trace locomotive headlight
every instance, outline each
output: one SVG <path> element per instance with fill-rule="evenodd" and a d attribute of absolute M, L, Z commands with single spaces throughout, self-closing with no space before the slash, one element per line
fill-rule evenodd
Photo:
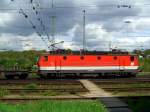
<path fill-rule="evenodd" d="M 133 66 L 134 66 L 135 63 L 133 62 L 132 61 L 130 65 Z"/>

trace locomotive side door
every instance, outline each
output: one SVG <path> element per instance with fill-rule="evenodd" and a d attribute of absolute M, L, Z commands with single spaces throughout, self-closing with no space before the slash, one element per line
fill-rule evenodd
<path fill-rule="evenodd" d="M 125 70 L 125 59 L 121 56 L 119 56 L 119 68 L 121 71 Z"/>
<path fill-rule="evenodd" d="M 59 56 L 56 56 L 55 59 L 55 71 L 56 73 L 60 73 L 61 71 L 61 60 Z"/>

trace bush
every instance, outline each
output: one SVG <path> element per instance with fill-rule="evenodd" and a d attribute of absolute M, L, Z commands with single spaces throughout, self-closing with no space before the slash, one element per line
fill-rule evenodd
<path fill-rule="evenodd" d="M 150 72 L 150 59 L 143 58 L 145 59 L 140 60 L 140 66 L 141 64 L 140 68 L 145 72 Z"/>
<path fill-rule="evenodd" d="M 7 69 L 11 68 L 17 64 L 18 65 L 22 68 L 32 68 L 34 64 L 35 65 L 36 64 L 38 55 L 45 52 L 46 51 L 21 51 L 23 52 L 19 51 L 21 52 L 17 51 L 19 52 L 15 51 L 7 51 L 3 52 L 0 52 L 0 65 L 5 68 L 9 68 Z"/>
<path fill-rule="evenodd" d="M 0 88 L 0 97 L 2 97 L 9 94 L 9 91 L 8 90 L 4 88 Z"/>

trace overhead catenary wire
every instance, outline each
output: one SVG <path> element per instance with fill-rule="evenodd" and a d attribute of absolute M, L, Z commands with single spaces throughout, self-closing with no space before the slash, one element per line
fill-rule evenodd
<path fill-rule="evenodd" d="M 47 43 L 43 37 L 39 32 L 40 31 L 37 31 L 36 27 L 33 23 L 28 17 L 28 15 L 22 10 L 24 9 L 20 9 L 19 13 L 23 14 L 23 15 L 27 20 L 28 18 L 29 23 L 33 26 L 32 27 L 36 32 L 39 37 L 41 37 L 42 40 L 49 49 L 49 45 L 48 47 Z"/>
<path fill-rule="evenodd" d="M 38 13 L 41 13 L 37 10 L 36 6 L 35 6 L 31 3 L 32 4 L 32 8 L 37 16 L 38 16 L 37 19 L 40 23 L 40 25 L 41 25 L 43 30 L 47 36 L 48 40 L 50 40 L 50 37 L 47 31 L 43 21 L 40 14 Z M 40 7 L 39 3 L 35 2 L 37 3 L 37 7 Z"/>
<path fill-rule="evenodd" d="M 49 50 L 49 44 L 48 46 L 47 42 L 42 35 L 37 29 L 36 25 L 33 25 L 35 24 L 31 21 L 33 20 L 30 20 L 28 15 L 26 14 L 22 8 L 20 8 L 19 13 L 23 15 L 28 21 L 31 25 L 33 29 L 34 29 L 37 34 L 42 40 L 45 44 L 45 45 Z M 31 2 L 33 2 L 32 0 Z"/>
<path fill-rule="evenodd" d="M 48 42 L 52 44 L 49 45 L 49 48 L 52 47 L 52 49 L 53 51 L 55 46 L 53 46 L 51 45 L 54 45 L 55 41 L 54 37 L 55 27 L 54 29 L 55 24 L 54 23 L 54 19 L 55 19 L 53 15 L 52 17 L 52 30 L 51 28 L 52 34 L 52 38 L 50 40 L 49 34 L 47 32 L 45 25 L 43 23 L 42 19 L 38 18 L 38 19 L 40 22 L 43 29 L 46 33 L 48 38 Z M 35 10 L 36 6 L 35 8 L 32 8 L 36 11 L 36 15 L 38 15 L 39 14 L 37 10 Z M 40 4 L 38 2 L 37 5 L 38 7 L 37 8 L 41 9 L 40 8 Z M 52 7 L 54 7 L 53 2 L 52 0 Z"/>
<path fill-rule="evenodd" d="M 51 0 L 52 4 L 51 2 L 52 6 L 53 7 L 42 7 L 39 9 L 43 9 L 58 8 L 92 8 L 103 7 L 101 8 L 105 7 L 109 7 L 122 8 L 129 8 L 140 7 L 144 7 L 142 6 L 146 7 L 150 7 L 150 4 L 145 3 L 141 4 L 135 4 L 125 3 L 111 4 L 100 4 L 102 5 L 95 4 L 97 5 L 89 4 L 85 5 L 71 6 L 67 6 L 57 5 L 56 2 L 55 4 L 53 0 Z M 30 2 L 30 4 L 37 3 L 35 0 L 34 2 Z M 24 3 L 23 1 L 22 4 Z"/>
<path fill-rule="evenodd" d="M 129 9 L 139 7 L 143 7 L 144 8 L 148 7 L 149 9 L 150 5 L 150 4 L 146 3 L 140 4 L 133 4 L 135 5 L 131 4 L 122 3 L 120 4 L 121 3 L 116 4 L 112 4 L 98 5 L 99 4 L 95 5 L 87 5 L 73 6 L 59 6 L 53 3 L 55 2 L 52 0 L 52 7 L 40 7 L 36 9 L 47 9 L 48 10 L 52 8 L 63 9 L 75 8 L 81 10 L 81 9 L 90 8 L 105 8 L 103 7 L 109 8 L 107 7 L 114 8 L 125 8 Z M 0 8 L 0 10 L 19 10 L 16 8 Z M 30 1 L 29 4 L 36 4 L 37 2 L 33 0 L 34 1 Z M 23 10 L 30 10 L 32 9 L 26 8 Z M 24 4 L 24 1 L 21 3 L 19 4 Z M 11 1 L 13 2 L 16 0 Z"/>
<path fill-rule="evenodd" d="M 39 17 L 37 17 L 37 19 L 40 22 L 40 25 L 41 25 L 42 29 L 45 33 L 47 35 L 47 39 L 49 39 L 49 34 L 46 32 L 46 29 L 45 26 L 41 18 L 40 18 L 40 15 L 38 15 L 40 13 L 37 11 L 35 6 L 33 6 L 33 3 L 31 3 L 32 4 L 32 8 L 35 11 L 36 17 L 37 15 L 39 16 Z M 44 42 L 48 49 L 49 49 L 49 44 L 47 42 L 46 39 L 42 36 L 42 34 L 40 33 L 41 31 L 39 31 L 37 30 L 37 27 L 35 27 L 36 32 L 40 38 L 41 37 L 42 41 Z M 36 4 L 37 6 L 40 7 L 40 5 L 38 4 L 38 2 L 36 2 Z M 31 2 L 33 2 L 32 0 Z M 35 0 L 34 0 L 35 1 Z M 33 24 L 34 25 L 34 24 Z"/>

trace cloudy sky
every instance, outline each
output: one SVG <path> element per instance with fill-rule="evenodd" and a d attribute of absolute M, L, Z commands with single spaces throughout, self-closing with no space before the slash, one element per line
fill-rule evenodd
<path fill-rule="evenodd" d="M 86 42 L 86 48 L 90 50 L 109 50 L 110 48 L 114 48 L 130 50 L 137 49 L 146 49 L 150 48 L 150 16 L 149 12 L 150 8 L 150 0 L 87 0 L 1 0 L 0 7 L 0 50 L 22 50 L 37 49 L 35 50 L 44 49 L 48 49 L 48 47 L 51 43 L 52 35 L 54 35 L 56 43 L 64 41 L 64 43 L 57 44 L 57 48 L 75 49 L 77 50 L 82 49 L 83 31 L 83 10 L 85 10 L 85 18 L 86 24 L 85 28 Z"/>

